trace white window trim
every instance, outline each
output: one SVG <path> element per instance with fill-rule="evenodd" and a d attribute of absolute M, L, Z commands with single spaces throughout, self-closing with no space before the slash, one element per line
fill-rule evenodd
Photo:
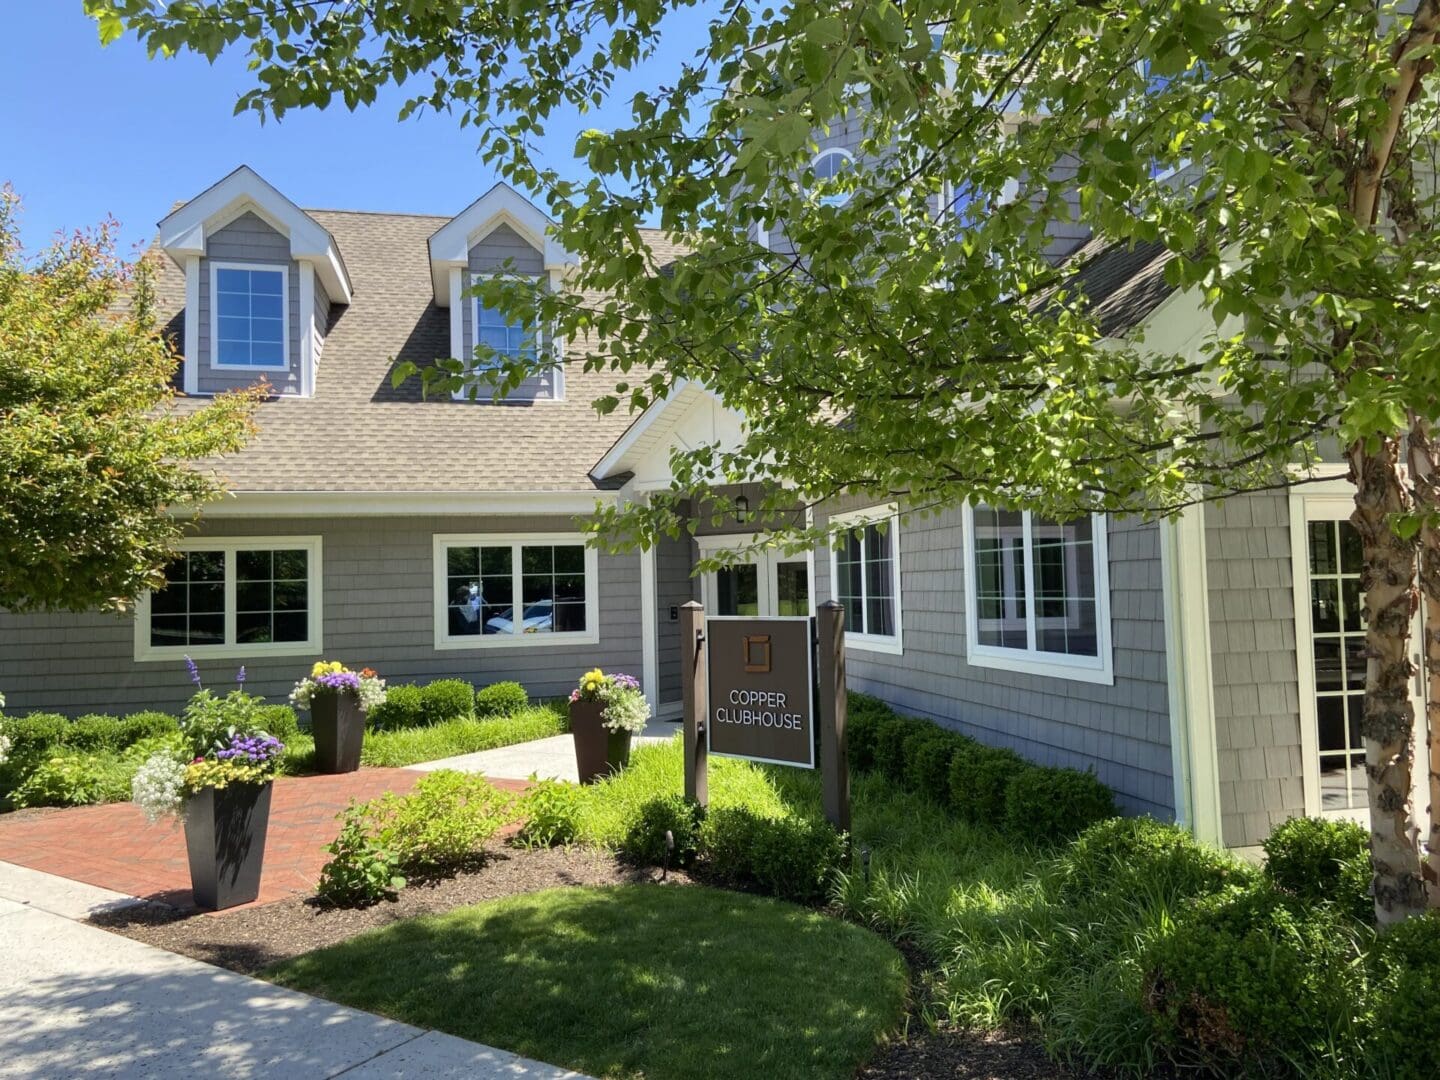
<path fill-rule="evenodd" d="M 847 649 L 890 655 L 903 655 L 903 626 L 902 622 L 903 600 L 901 589 L 901 550 L 898 505 L 893 503 L 833 515 L 828 519 L 831 526 L 844 526 L 847 530 L 870 524 L 884 524 L 891 541 L 891 567 L 895 633 L 891 635 L 880 635 L 852 631 L 847 625 L 844 636 Z M 830 546 L 830 590 L 832 598 L 838 600 L 838 549 Z M 864 577 L 862 573 L 862 604 L 863 600 Z"/>
<path fill-rule="evenodd" d="M 808 606 L 807 616 L 816 615 L 816 591 L 814 549 L 808 549 L 802 554 L 785 555 L 779 547 L 767 545 L 765 534 L 707 534 L 694 537 L 701 558 L 709 558 L 723 551 L 741 549 L 747 552 L 734 565 L 753 565 L 757 566 L 758 601 L 763 618 L 787 617 L 770 613 L 776 604 L 778 589 L 778 567 L 780 563 L 797 562 L 803 558 L 807 566 Z M 713 613 L 718 603 L 718 577 L 714 570 L 705 573 L 701 579 L 702 601 L 707 613 Z"/>
<path fill-rule="evenodd" d="M 552 396 L 547 398 L 508 397 L 497 401 L 490 397 L 477 394 L 473 399 L 475 403 L 505 405 L 514 404 L 543 405 L 565 402 L 565 371 L 563 351 L 558 345 L 553 326 L 547 332 L 542 326 L 536 345 L 537 357 L 548 356 L 552 366 Z M 464 347 L 463 322 L 459 329 L 461 358 L 468 374 L 475 359 L 475 350 L 478 338 L 482 297 L 463 288 L 461 293 L 467 293 L 472 323 L 470 349 Z M 467 271 L 471 290 L 478 280 L 509 276 L 501 273 L 481 273 Z M 451 393 L 454 400 L 472 400 L 467 384 Z M 552 273 L 550 277 L 551 289 L 555 288 L 558 274 Z"/>
<path fill-rule="evenodd" d="M 978 642 L 979 624 L 974 561 L 975 543 L 974 507 L 966 504 L 963 516 L 963 546 L 966 631 L 966 661 L 971 666 L 1105 685 L 1114 685 L 1112 634 L 1111 629 L 1107 520 L 1104 514 L 1092 515 L 1092 549 L 1095 565 L 1097 656 L 1087 657 L 1041 651 L 1035 645 L 1034 590 L 1030 581 L 1033 565 L 1032 534 L 1029 511 L 1025 512 L 1024 542 L 1027 607 L 1027 638 L 1030 646 L 1024 650 L 984 645 Z"/>
<path fill-rule="evenodd" d="M 136 662 L 173 662 L 187 654 L 195 660 L 257 657 L 319 655 L 323 650 L 323 581 L 322 538 L 317 535 L 286 535 L 186 539 L 175 546 L 177 551 L 221 551 L 225 557 L 225 644 L 157 646 L 150 642 L 151 593 L 147 591 L 137 601 L 134 622 L 134 658 Z M 298 642 L 238 643 L 236 639 L 236 552 L 243 550 L 282 550 L 304 549 L 307 553 L 307 596 L 308 638 Z"/>
<path fill-rule="evenodd" d="M 835 146 L 822 148 L 812 157 L 808 168 L 812 173 L 816 165 L 825 157 L 831 154 L 840 154 L 853 166 L 856 160 L 855 155 L 844 147 Z M 838 201 L 834 201 L 824 204 L 839 208 L 848 204 L 854 194 L 853 190 Z"/>
<path fill-rule="evenodd" d="M 433 591 L 432 596 L 434 648 L 438 650 L 476 650 L 514 648 L 541 648 L 571 645 L 597 644 L 600 640 L 599 623 L 600 612 L 599 593 L 598 553 L 580 533 L 494 533 L 490 534 L 434 534 L 432 544 Z M 446 549 L 455 546 L 470 547 L 509 546 L 516 551 L 512 558 L 513 606 L 520 606 L 522 569 L 518 549 L 526 545 L 584 545 L 586 593 L 585 606 L 586 630 L 540 634 L 504 634 L 452 636 L 449 631 Z"/>
<path fill-rule="evenodd" d="M 290 335 L 289 294 L 289 264 L 262 262 L 225 261 L 211 260 L 209 264 L 210 312 L 209 367 L 214 370 L 231 371 L 288 372 L 292 363 Z M 218 323 L 219 317 L 218 284 L 218 272 L 223 269 L 279 272 L 282 284 L 282 340 L 285 358 L 285 363 L 278 365 L 223 364 L 218 361 L 219 351 Z"/>

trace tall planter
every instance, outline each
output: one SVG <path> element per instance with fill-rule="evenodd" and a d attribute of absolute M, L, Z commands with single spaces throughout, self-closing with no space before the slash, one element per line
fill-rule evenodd
<path fill-rule="evenodd" d="M 602 705 L 598 701 L 572 701 L 569 706 L 571 731 L 576 753 L 577 769 L 581 783 L 587 784 L 623 769 L 629 762 L 632 736 L 629 731 L 613 732 L 605 727 L 602 720 Z"/>
<path fill-rule="evenodd" d="M 232 784 L 220 789 L 206 788 L 187 799 L 184 830 L 194 899 L 197 906 L 206 910 L 219 910 L 254 901 L 258 897 L 273 783 L 267 781 L 262 784 Z"/>
<path fill-rule="evenodd" d="M 310 704 L 317 770 L 322 773 L 333 774 L 353 772 L 359 769 L 364 736 L 365 716 L 354 693 L 346 690 L 317 690 L 311 697 Z"/>

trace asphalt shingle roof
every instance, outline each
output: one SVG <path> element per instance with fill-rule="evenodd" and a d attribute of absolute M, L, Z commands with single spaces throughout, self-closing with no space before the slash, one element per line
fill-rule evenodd
<path fill-rule="evenodd" d="M 257 412 L 258 433 L 242 452 L 219 461 L 217 469 L 235 491 L 271 493 L 296 491 L 455 493 L 582 491 L 614 486 L 616 480 L 598 486 L 588 471 L 632 421 L 623 411 L 599 417 L 590 403 L 615 385 L 612 375 L 582 372 L 570 350 L 565 401 L 516 404 L 423 399 L 418 376 L 393 389 L 390 376 L 396 362 L 407 360 L 423 365 L 450 354 L 449 312 L 434 305 L 426 241 L 448 218 L 439 216 L 315 210 L 306 212 L 332 234 L 345 259 L 355 291 L 351 306 L 333 305 L 313 397 L 267 400 Z M 184 273 L 164 259 L 157 284 L 162 319 L 177 341 L 183 341 Z M 645 231 L 661 262 L 674 257 L 673 247 L 658 231 Z M 206 398 L 183 400 L 182 408 L 200 407 Z"/>
<path fill-rule="evenodd" d="M 1127 241 L 1111 241 L 1098 237 L 1089 240 L 1068 257 L 1067 262 L 1079 267 L 1066 283 L 1067 289 L 1077 289 L 1086 295 L 1089 310 L 1097 317 L 1101 332 L 1108 337 L 1118 335 L 1138 325 L 1176 290 L 1165 282 L 1164 267 L 1175 255 L 1158 242 L 1132 244 Z"/>

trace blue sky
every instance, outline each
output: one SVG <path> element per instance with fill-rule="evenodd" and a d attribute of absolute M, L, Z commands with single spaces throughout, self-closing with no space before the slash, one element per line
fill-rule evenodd
<path fill-rule="evenodd" d="M 28 0 L 5 5 L 5 32 L 0 47 L 0 181 L 10 181 L 25 202 L 21 233 L 28 248 L 40 247 L 57 231 L 93 224 L 110 214 L 121 222 L 124 246 L 148 244 L 156 223 L 175 201 L 192 197 L 242 163 L 250 165 L 301 206 L 454 214 L 486 190 L 497 177 L 476 156 L 474 135 L 449 116 L 431 114 L 397 122 L 401 93 L 382 94 L 376 104 L 352 114 L 341 106 L 292 112 L 280 123 L 261 124 L 255 115 L 232 116 L 235 99 L 253 84 L 241 52 L 226 53 L 213 67 L 194 55 L 152 60 L 131 38 L 101 49 L 92 21 L 82 16 L 80 0 Z M 622 84 L 622 97 L 661 81 L 698 45 L 703 24 L 689 12 L 672 18 L 663 55 Z M 629 111 L 611 105 L 604 111 L 553 123 L 544 147 L 549 162 L 574 176 L 570 153 L 579 130 L 623 123 Z"/>

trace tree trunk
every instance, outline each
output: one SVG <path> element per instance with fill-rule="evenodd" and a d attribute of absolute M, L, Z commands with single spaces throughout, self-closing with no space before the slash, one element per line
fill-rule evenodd
<path fill-rule="evenodd" d="M 1409 653 L 1412 621 L 1417 603 L 1415 544 L 1399 537 L 1391 526 L 1393 517 L 1410 511 L 1411 502 L 1399 474 L 1399 438 L 1390 436 L 1372 453 L 1359 441 L 1347 450 L 1356 489 L 1353 521 L 1363 544 L 1367 671 L 1361 734 L 1365 744 L 1370 814 L 1374 898 L 1378 925 L 1382 928 L 1424 911 L 1425 903 L 1416 825 L 1410 798 L 1414 750 L 1414 718 L 1410 682 L 1416 670 Z"/>
<path fill-rule="evenodd" d="M 1440 908 L 1440 876 L 1433 856 L 1440 848 L 1440 447 L 1433 441 L 1427 421 L 1412 417 L 1408 456 L 1416 510 L 1424 515 L 1419 534 L 1419 583 L 1424 605 L 1424 669 L 1427 677 L 1426 712 L 1429 829 L 1427 848 L 1429 853 L 1423 869 L 1430 908 Z"/>

